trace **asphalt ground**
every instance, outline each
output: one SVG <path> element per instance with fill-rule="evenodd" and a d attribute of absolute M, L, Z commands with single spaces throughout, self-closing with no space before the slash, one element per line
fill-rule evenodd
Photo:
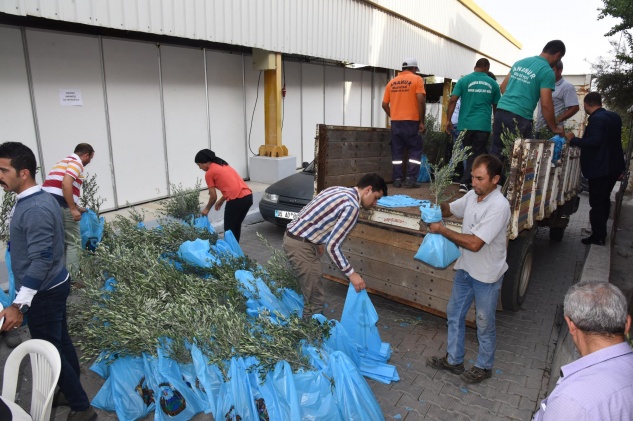
<path fill-rule="evenodd" d="M 378 328 L 383 341 L 391 344 L 393 351 L 390 363 L 396 365 L 401 381 L 387 385 L 367 379 L 387 420 L 419 420 L 423 419 L 456 420 L 529 420 L 548 389 L 550 366 L 562 320 L 562 303 L 565 292 L 580 276 L 589 247 L 580 243 L 588 224 L 588 196 L 582 193 L 580 209 L 572 216 L 563 241 L 559 243 L 550 242 L 547 228 L 538 229 L 534 242 L 534 261 L 531 281 L 525 301 L 518 312 L 503 311 L 497 313 L 497 349 L 492 378 L 477 385 L 465 385 L 457 376 L 426 367 L 424 362 L 429 355 L 444 355 L 446 347 L 446 320 L 374 295 L 370 296 L 380 318 Z M 242 233 L 241 245 L 245 253 L 259 262 L 266 262 L 271 253 L 258 237 L 259 232 L 274 248 L 281 248 L 283 228 L 264 222 L 254 208 L 245 221 Z M 613 254 L 625 259 L 633 253 L 633 205 L 623 208 L 623 219 L 629 226 L 620 228 Z M 347 290 L 346 286 L 325 280 L 327 303 L 325 314 L 328 318 L 340 319 Z M 82 368 L 82 382 L 90 398 L 94 397 L 104 381 L 89 370 L 91 363 L 83 363 Z M 30 401 L 30 371 L 25 358 L 25 369 L 20 377 L 18 403 L 27 409 Z M 477 351 L 476 331 L 468 327 L 466 337 L 466 368 L 474 363 Z M 62 421 L 67 418 L 68 408 L 53 409 L 52 419 Z M 10 351 L 2 341 L 0 345 L 0 367 L 4 367 L 4 363 Z M 115 420 L 115 414 L 99 411 L 99 420 Z M 196 420 L 213 419 L 209 414 L 195 416 Z M 28 339 L 28 329 L 20 328 L 22 339 Z M 623 285 L 630 281 L 630 276 L 623 272 Z"/>

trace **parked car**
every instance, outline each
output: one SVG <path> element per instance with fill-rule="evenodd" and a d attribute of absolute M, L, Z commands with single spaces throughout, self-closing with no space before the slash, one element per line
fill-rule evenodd
<path fill-rule="evenodd" d="M 313 161 L 300 172 L 287 177 L 273 184 L 268 187 L 259 203 L 259 210 L 264 220 L 274 223 L 281 226 L 286 226 L 290 221 L 296 217 L 302 208 L 312 200 L 314 192 L 315 165 Z"/>

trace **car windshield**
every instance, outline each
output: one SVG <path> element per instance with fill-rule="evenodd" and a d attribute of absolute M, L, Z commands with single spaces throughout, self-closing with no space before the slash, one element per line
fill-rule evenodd
<path fill-rule="evenodd" d="M 302 171 L 305 172 L 310 173 L 314 173 L 315 171 L 315 162 L 314 160 Z"/>

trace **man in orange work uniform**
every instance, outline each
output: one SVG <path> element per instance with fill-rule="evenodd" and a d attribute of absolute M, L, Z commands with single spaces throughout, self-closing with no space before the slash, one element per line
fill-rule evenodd
<path fill-rule="evenodd" d="M 425 130 L 425 108 L 426 94 L 423 79 L 416 74 L 418 70 L 417 60 L 410 58 L 404 60 L 401 72 L 387 84 L 383 98 L 382 107 L 391 120 L 391 129 L 392 133 L 391 142 L 394 187 L 401 187 L 403 176 L 403 150 L 408 149 L 408 163 L 405 182 L 405 187 L 419 187 L 417 180 L 421 163 L 422 147 L 422 140 L 420 136 Z"/>

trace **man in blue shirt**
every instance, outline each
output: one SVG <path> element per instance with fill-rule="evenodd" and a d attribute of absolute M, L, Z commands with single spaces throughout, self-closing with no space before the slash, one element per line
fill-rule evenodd
<path fill-rule="evenodd" d="M 621 421 L 633 421 L 633 351 L 624 339 L 624 332 L 630 328 L 632 318 L 627 315 L 627 305 L 625 297 L 618 288 L 607 282 L 592 281 L 574 285 L 566 294 L 564 302 L 564 317 L 573 341 L 580 354 L 581 358 L 561 368 L 561 375 L 555 388 L 549 396 L 541 402 L 540 408 L 534 416 L 534 421 L 561 420 L 588 421 L 616 420 Z"/>

